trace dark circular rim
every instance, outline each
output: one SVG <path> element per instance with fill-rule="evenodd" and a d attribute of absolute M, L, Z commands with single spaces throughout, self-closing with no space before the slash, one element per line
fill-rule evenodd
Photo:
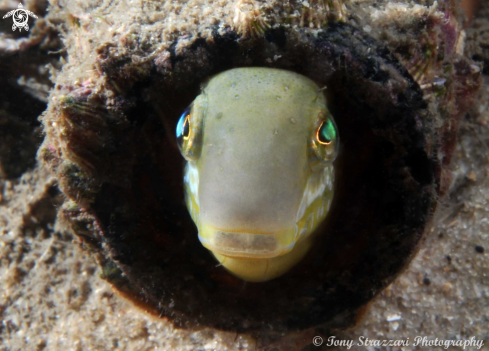
<path fill-rule="evenodd" d="M 355 27 L 339 23 L 322 30 L 300 29 L 276 26 L 258 38 L 242 39 L 235 31 L 214 31 L 212 37 L 197 39 L 183 49 L 174 43 L 167 58 L 149 63 L 150 74 L 140 78 L 129 62 L 112 58 L 105 52 L 100 52 L 100 67 L 106 76 L 108 86 L 117 87 L 117 98 L 110 103 L 96 100 L 66 102 L 63 119 L 78 124 L 67 137 L 68 146 L 85 162 L 66 164 L 65 187 L 79 198 L 86 198 L 90 205 L 65 210 L 65 214 L 75 223 L 75 231 L 98 256 L 104 268 L 105 277 L 125 293 L 181 326 L 203 326 L 242 332 L 281 332 L 323 325 L 350 324 L 357 310 L 390 284 L 412 258 L 429 224 L 436 202 L 439 183 L 435 150 L 431 146 L 434 134 L 430 116 L 420 88 L 402 65 L 383 45 Z M 182 161 L 171 137 L 179 115 L 198 93 L 200 83 L 211 76 L 231 68 L 248 66 L 272 67 L 291 70 L 309 77 L 327 88 L 328 106 L 337 121 L 342 140 L 340 156 L 335 165 L 337 181 L 335 199 L 331 212 L 312 250 L 302 262 L 283 277 L 264 283 L 245 283 L 227 273 L 198 242 L 196 230 L 185 208 L 181 180 Z M 95 118 L 74 107 L 81 103 L 90 104 L 97 112 Z M 97 137 L 89 133 L 96 129 Z"/>

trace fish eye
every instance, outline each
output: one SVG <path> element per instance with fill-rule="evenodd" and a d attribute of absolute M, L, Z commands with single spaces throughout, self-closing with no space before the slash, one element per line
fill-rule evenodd
<path fill-rule="evenodd" d="M 325 111 L 321 111 L 318 115 L 319 118 L 315 121 L 316 129 L 312 139 L 312 149 L 314 150 L 314 154 L 317 159 L 311 163 L 319 168 L 334 161 L 339 151 L 339 132 L 334 120 L 327 110 Z"/>
<path fill-rule="evenodd" d="M 188 107 L 182 114 L 177 124 L 176 131 L 177 141 L 178 145 L 182 150 L 184 143 L 190 138 L 191 128 L 190 130 L 190 125 L 191 107 Z"/>
<path fill-rule="evenodd" d="M 202 120 L 206 112 L 206 95 L 201 94 L 184 110 L 179 119 L 175 130 L 178 148 L 183 157 L 189 161 L 199 159 L 202 146 Z"/>
<path fill-rule="evenodd" d="M 320 126 L 317 131 L 316 135 L 316 139 L 319 144 L 324 145 L 329 145 L 336 139 L 337 131 L 336 133 L 336 128 L 334 124 L 331 119 L 327 119 L 327 120 L 322 121 Z"/>

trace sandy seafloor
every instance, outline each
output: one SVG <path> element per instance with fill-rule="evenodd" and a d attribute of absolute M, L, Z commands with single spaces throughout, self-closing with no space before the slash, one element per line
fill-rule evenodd
<path fill-rule="evenodd" d="M 192 331 L 175 329 L 169 321 L 149 316 L 115 293 L 109 284 L 99 277 L 99 269 L 89 255 L 76 244 L 73 236 L 63 223 L 56 222 L 56 208 L 59 204 L 59 194 L 56 190 L 56 181 L 46 172 L 35 165 L 15 179 L 0 179 L 0 350 L 216 350 L 255 349 L 254 341 L 247 336 L 210 330 Z M 413 346 L 415 337 L 419 336 L 431 339 L 452 340 L 475 338 L 486 342 L 482 349 L 489 350 L 489 79 L 486 75 L 479 100 L 461 124 L 458 146 L 453 164 L 454 178 L 450 193 L 436 213 L 435 225 L 413 262 L 399 278 L 375 300 L 361 322 L 356 327 L 346 331 L 338 331 L 336 337 L 340 340 L 353 340 L 357 342 L 359 338 L 400 340 L 410 338 L 410 346 L 404 349 L 419 349 Z M 356 346 L 352 349 L 389 349 Z M 306 349 L 326 348 L 310 346 Z"/>

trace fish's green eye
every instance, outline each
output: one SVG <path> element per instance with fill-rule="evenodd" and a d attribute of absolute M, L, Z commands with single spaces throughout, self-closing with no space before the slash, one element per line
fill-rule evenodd
<path fill-rule="evenodd" d="M 336 133 L 336 128 L 331 119 L 326 119 L 328 120 L 323 121 L 317 131 L 316 138 L 318 142 L 322 145 L 328 145 L 332 143 L 332 141 L 336 139 L 337 131 Z"/>
<path fill-rule="evenodd" d="M 339 147 L 339 132 L 334 120 L 327 110 L 318 113 L 318 118 L 315 125 L 315 132 L 312 138 L 312 149 L 314 150 L 314 154 L 317 159 L 311 163 L 316 167 L 320 168 L 335 160 Z"/>
<path fill-rule="evenodd" d="M 179 147 L 182 148 L 185 141 L 187 141 L 190 137 L 190 117 L 191 107 L 188 107 L 183 113 L 180 118 L 177 124 L 176 130 L 177 142 Z"/>

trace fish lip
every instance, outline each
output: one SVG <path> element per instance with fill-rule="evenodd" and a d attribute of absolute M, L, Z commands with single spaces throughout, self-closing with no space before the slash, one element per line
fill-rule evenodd
<path fill-rule="evenodd" d="M 283 244 L 285 236 L 288 232 L 264 233 L 259 233 L 244 231 L 233 231 L 217 229 L 206 225 L 205 236 L 201 234 L 200 229 L 198 237 L 203 246 L 215 253 L 228 257 L 248 259 L 264 259 L 276 257 L 284 254 L 292 250 L 295 245 L 295 240 L 285 245 Z"/>

